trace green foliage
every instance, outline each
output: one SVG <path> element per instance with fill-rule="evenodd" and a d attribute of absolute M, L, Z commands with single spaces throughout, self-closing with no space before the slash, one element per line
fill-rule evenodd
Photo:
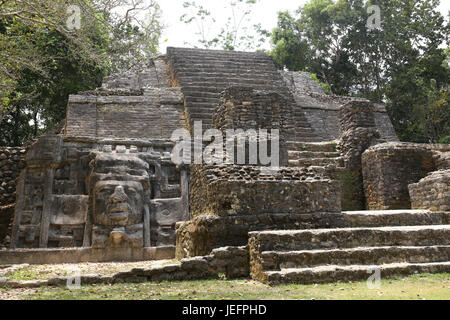
<path fill-rule="evenodd" d="M 428 143 L 435 143 L 439 142 L 441 138 L 450 135 L 450 115 L 448 86 L 449 72 L 449 68 L 442 68 L 442 62 L 445 58 L 445 51 L 437 48 L 434 52 L 430 52 L 427 56 L 421 57 L 407 65 L 397 68 L 397 72 L 393 77 L 386 89 L 387 103 L 387 108 L 400 139 L 404 141 L 408 141 Z"/>
<path fill-rule="evenodd" d="M 329 87 L 329 84 L 321 82 L 317 77 L 317 75 L 313 73 L 310 73 L 310 77 L 323 88 L 324 92 L 328 95 L 333 93 L 332 92 L 330 85 Z"/>
<path fill-rule="evenodd" d="M 78 0 L 72 3 L 80 8 L 80 29 L 69 30 L 67 21 L 70 14 L 67 1 L 60 0 L 54 1 L 20 0 L 14 2 L 1 0 L 0 31 L 0 145 L 15 146 L 21 145 L 64 119 L 69 95 L 98 87 L 103 77 L 110 73 L 128 69 L 134 65 L 156 54 L 162 27 L 159 21 L 160 15 L 159 6 L 153 1 L 136 0 L 131 2 L 127 0 L 110 1 L 104 0 Z M 136 15 L 143 10 L 146 14 L 145 23 Z M 127 14 L 123 16 L 114 13 L 119 8 Z"/>
<path fill-rule="evenodd" d="M 446 94 L 449 79 L 448 54 L 442 47 L 448 40 L 449 26 L 437 9 L 439 0 L 373 0 L 366 3 L 362 0 L 311 0 L 293 14 L 286 12 L 279 13 L 278 26 L 272 31 L 272 42 L 274 47 L 271 53 L 279 67 L 297 71 L 308 71 L 314 73 L 320 82 L 328 84 L 334 94 L 364 97 L 376 102 L 384 102 L 392 119 L 398 135 L 403 141 L 434 142 L 450 134 L 445 124 L 448 118 L 440 115 L 448 113 L 448 104 L 441 102 L 449 98 Z M 367 11 L 369 5 L 378 5 L 381 10 L 381 23 L 378 29 L 368 29 L 366 23 L 370 15 Z"/>

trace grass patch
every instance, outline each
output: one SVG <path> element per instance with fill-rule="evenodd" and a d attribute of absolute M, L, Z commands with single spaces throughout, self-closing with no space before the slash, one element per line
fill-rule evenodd
<path fill-rule="evenodd" d="M 9 278 L 11 280 L 42 280 L 46 278 L 44 273 L 34 269 L 33 269 L 32 265 L 28 267 L 22 268 L 10 273 L 5 274 L 5 277 Z"/>
<path fill-rule="evenodd" d="M 65 287 L 47 288 L 40 288 L 20 295 L 20 299 L 36 300 L 40 299 L 59 300 L 96 300 L 101 299 L 112 300 L 195 300 L 199 299 L 214 300 L 238 300 L 242 299 L 257 300 L 285 299 L 294 300 L 310 299 L 323 300 L 372 300 L 385 299 L 390 300 L 405 299 L 409 300 L 436 299 L 450 300 L 450 274 L 423 274 L 402 278 L 385 279 L 381 281 L 381 289 L 368 289 L 366 282 L 337 283 L 314 285 L 283 285 L 271 287 L 251 280 L 244 279 L 227 281 L 221 280 L 210 280 L 154 283 L 103 285 L 87 285 L 78 290 L 70 290 Z M 7 294 L 8 289 L 0 289 L 0 295 Z"/>

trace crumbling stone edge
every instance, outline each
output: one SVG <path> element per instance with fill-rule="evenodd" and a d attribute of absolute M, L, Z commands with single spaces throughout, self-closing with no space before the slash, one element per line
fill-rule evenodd
<path fill-rule="evenodd" d="M 80 275 L 80 285 L 91 284 L 141 283 L 153 281 L 157 282 L 164 281 L 179 281 L 218 278 L 224 275 L 227 279 L 249 277 L 249 253 L 248 246 L 241 246 L 239 247 L 225 247 L 214 249 L 209 255 L 183 259 L 178 263 L 148 268 L 134 268 L 129 271 L 122 271 L 111 275 L 93 274 Z M 74 276 L 56 277 L 46 280 L 12 280 L 1 275 L 29 266 L 26 264 L 21 265 L 16 265 L 4 270 L 0 275 L 0 287 L 11 288 L 30 288 L 58 286 L 65 286 Z"/>

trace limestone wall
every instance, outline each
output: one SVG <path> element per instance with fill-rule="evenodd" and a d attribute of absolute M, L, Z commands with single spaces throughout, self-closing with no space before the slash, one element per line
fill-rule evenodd
<path fill-rule="evenodd" d="M 221 131 L 224 137 L 227 135 L 227 130 L 242 130 L 246 141 L 251 140 L 246 135 L 247 130 L 254 130 L 256 135 L 250 138 L 258 143 L 258 149 L 263 142 L 267 147 L 268 155 L 272 154 L 271 147 L 271 139 L 268 135 L 275 133 L 274 129 L 278 131 L 279 149 L 272 152 L 278 152 L 279 159 L 279 163 L 271 165 L 277 165 L 286 166 L 288 163 L 288 154 L 286 145 L 286 141 L 294 134 L 294 124 L 292 120 L 292 104 L 288 100 L 278 93 L 274 92 L 258 91 L 248 87 L 231 87 L 221 93 L 220 103 L 213 116 L 213 126 Z M 260 134 L 261 129 L 266 131 L 267 135 L 263 138 Z M 247 154 L 249 150 L 248 142 L 245 148 Z M 261 165 L 260 160 L 256 163 L 251 163 Z M 245 159 L 249 159 L 248 153 Z M 235 149 L 235 158 L 237 153 Z"/>
<path fill-rule="evenodd" d="M 8 247 L 10 243 L 11 224 L 14 213 L 14 204 L 10 204 L 12 205 L 4 206 L 0 206 L 0 248 L 3 247 Z"/>
<path fill-rule="evenodd" d="M 278 172 L 265 172 L 262 167 L 225 165 L 219 166 L 208 166 L 192 165 L 191 170 L 190 201 L 191 216 L 198 216 L 204 214 L 210 214 L 220 216 L 239 215 L 255 215 L 267 213 L 289 213 L 336 212 L 340 211 L 340 189 L 339 182 L 331 178 L 324 172 L 324 168 L 290 168 L 282 167 Z"/>
<path fill-rule="evenodd" d="M 293 125 L 291 117 L 292 111 L 292 107 L 291 103 L 278 93 L 254 90 L 248 87 L 231 87 L 222 92 L 219 106 L 215 111 L 213 118 L 213 125 L 220 130 L 239 128 L 244 130 L 251 129 L 276 129 L 283 133 L 293 130 Z"/>
<path fill-rule="evenodd" d="M 293 93 L 298 106 L 302 108 L 306 117 L 318 136 L 324 141 L 329 141 L 337 139 L 342 131 L 339 125 L 339 112 L 341 105 L 349 102 L 356 99 L 355 98 L 332 95 L 326 95 L 321 87 L 311 78 L 309 73 L 303 72 L 282 72 L 284 78 L 287 84 Z M 381 135 L 381 139 L 388 141 L 398 141 L 394 128 L 387 113 L 385 106 L 381 104 L 375 104 L 375 117 L 376 127 Z"/>
<path fill-rule="evenodd" d="M 433 172 L 418 182 L 408 186 L 411 199 L 411 205 L 413 209 L 426 209 L 434 211 L 450 211 L 450 169 L 445 170 L 441 170 Z"/>
<path fill-rule="evenodd" d="M 186 120 L 184 114 L 184 97 L 180 88 L 172 88 L 169 75 L 169 70 L 165 56 L 160 56 L 144 64 L 139 65 L 126 72 L 112 75 L 104 79 L 102 87 L 92 91 L 83 92 L 69 97 L 65 132 L 65 136 L 78 137 L 114 138 L 127 139 L 170 139 L 172 132 L 177 129 L 186 127 Z"/>
<path fill-rule="evenodd" d="M 411 208 L 411 203 L 408 189 L 408 185 L 417 182 L 431 172 L 436 168 L 433 158 L 433 151 L 431 145 L 407 143 L 383 143 L 370 148 L 362 154 L 362 168 L 364 183 L 365 194 L 368 208 L 373 210 L 382 209 L 404 209 Z"/>
<path fill-rule="evenodd" d="M 0 149 L 0 206 L 8 205 L 15 202 L 16 180 L 19 176 L 20 170 L 24 168 L 24 162 L 25 148 L 15 148 L 5 147 Z"/>
<path fill-rule="evenodd" d="M 446 151 L 445 148 L 444 149 L 440 149 L 440 151 L 435 151 L 435 158 L 436 168 L 439 170 L 445 170 L 450 168 L 450 151 Z M 450 145 L 448 145 L 449 150 L 450 149 Z"/>
<path fill-rule="evenodd" d="M 149 88 L 139 92 L 126 95 L 122 92 L 107 91 L 70 96 L 67 114 L 67 124 L 65 134 L 70 136 L 113 138 L 160 139 L 170 139 L 173 131 L 186 126 L 183 109 L 183 96 L 179 88 Z"/>
<path fill-rule="evenodd" d="M 345 170 L 341 175 L 342 191 L 342 204 L 343 210 L 360 210 L 365 209 L 365 199 L 364 195 L 363 182 L 361 158 L 362 153 L 373 144 L 375 144 L 380 135 L 377 130 L 375 118 L 375 106 L 370 102 L 366 100 L 353 100 L 344 104 L 339 111 L 339 117 L 340 127 L 342 131 L 339 138 L 337 148 L 344 160 Z"/>
<path fill-rule="evenodd" d="M 17 179 L 24 164 L 25 148 L 20 148 L 4 147 L 0 149 L 0 246 L 7 246 L 9 243 L 9 239 L 12 218 L 13 216 L 16 198 L 16 187 Z"/>

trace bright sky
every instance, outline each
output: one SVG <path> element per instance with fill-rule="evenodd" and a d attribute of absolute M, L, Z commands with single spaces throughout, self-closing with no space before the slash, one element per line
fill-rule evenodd
<path fill-rule="evenodd" d="M 183 6 L 184 0 L 158 0 L 163 12 L 163 21 L 166 26 L 162 39 L 169 39 L 161 44 L 161 52 L 165 54 L 166 47 L 170 46 L 177 47 L 182 47 L 189 46 L 184 42 L 194 43 L 197 37 L 195 36 L 196 28 L 193 24 L 187 25 L 180 21 L 180 17 L 186 12 Z M 287 10 L 293 11 L 305 4 L 309 0 L 260 0 L 257 4 L 253 6 L 252 18 L 252 22 L 257 23 L 261 23 L 263 28 L 270 30 L 276 27 L 277 19 L 277 12 Z M 224 9 L 225 0 L 195 0 L 197 4 L 200 4 L 211 11 L 212 15 L 218 19 L 217 25 L 220 25 L 230 13 Z M 446 16 L 450 9 L 450 0 L 441 0 L 440 11 Z M 211 30 L 211 36 L 218 33 Z"/>
<path fill-rule="evenodd" d="M 166 26 L 162 39 L 168 39 L 168 42 L 161 44 L 161 51 L 164 53 L 167 46 L 181 47 L 186 46 L 185 42 L 194 43 L 196 38 L 195 33 L 197 29 L 194 24 L 188 25 L 180 21 L 180 17 L 186 12 L 183 6 L 184 0 L 158 0 L 163 12 L 163 20 Z M 252 22 L 261 23 L 263 28 L 271 30 L 277 25 L 277 12 L 287 10 L 294 11 L 309 0 L 260 0 L 257 4 L 253 6 L 253 10 L 251 16 Z M 196 3 L 202 5 L 211 11 L 212 16 L 217 17 L 217 25 L 223 24 L 231 12 L 224 9 L 225 1 L 221 0 L 195 0 Z M 217 33 L 218 30 L 211 30 L 211 36 Z"/>

